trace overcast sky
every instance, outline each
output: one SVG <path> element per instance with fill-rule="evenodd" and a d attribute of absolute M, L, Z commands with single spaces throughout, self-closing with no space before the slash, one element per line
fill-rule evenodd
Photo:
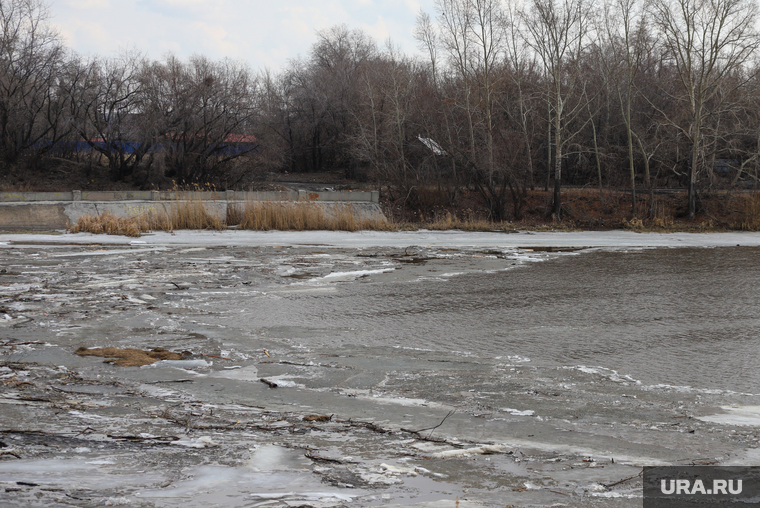
<path fill-rule="evenodd" d="M 52 22 L 64 37 L 68 47 L 84 55 L 114 56 L 122 48 L 134 48 L 146 53 L 150 58 L 161 59 L 168 51 L 185 58 L 193 54 L 201 54 L 216 59 L 228 57 L 245 61 L 255 70 L 269 68 L 276 71 L 284 68 L 289 60 L 301 55 L 306 56 L 315 39 L 316 31 L 344 23 L 350 28 L 360 28 L 370 35 L 382 46 L 388 37 L 407 54 L 416 53 L 416 45 L 412 35 L 416 17 L 421 8 L 433 15 L 433 0 L 235 0 L 48 0 Z"/>

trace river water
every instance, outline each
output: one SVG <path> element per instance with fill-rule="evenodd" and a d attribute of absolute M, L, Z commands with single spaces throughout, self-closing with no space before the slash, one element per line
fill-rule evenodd
<path fill-rule="evenodd" d="M 550 245 L 523 236 L 517 245 L 478 242 L 344 246 L 323 244 L 196 245 L 161 242 L 126 245 L 8 242 L 0 250 L 0 347 L 0 503 L 4 506 L 350 506 L 641 506 L 641 467 L 668 464 L 757 465 L 760 455 L 760 372 L 758 368 L 760 247 L 685 247 Z M 73 353 L 80 346 L 189 351 L 188 360 L 137 367 L 119 367 Z"/>

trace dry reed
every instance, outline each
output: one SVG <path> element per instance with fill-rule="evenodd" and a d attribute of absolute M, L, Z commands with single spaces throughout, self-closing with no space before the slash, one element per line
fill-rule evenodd
<path fill-rule="evenodd" d="M 128 217 L 117 217 L 109 211 L 106 211 L 101 214 L 96 216 L 81 216 L 74 225 L 69 228 L 70 232 L 74 233 L 83 232 L 98 234 L 121 235 L 133 237 L 139 237 L 141 233 L 157 230 L 171 230 L 171 224 L 169 218 L 163 213 L 159 213 L 149 212 L 138 216 Z"/>
<path fill-rule="evenodd" d="M 170 216 L 171 224 L 171 229 L 204 229 L 221 230 L 226 228 L 225 222 L 219 217 L 213 213 L 209 213 L 206 207 L 202 201 L 198 200 L 181 201 L 176 200 L 171 203 L 171 212 Z"/>
<path fill-rule="evenodd" d="M 350 205 L 334 204 L 328 205 L 310 202 L 247 202 L 242 211 L 234 208 L 228 212 L 228 223 L 237 222 L 241 229 L 254 230 L 277 230 L 286 231 L 319 230 L 352 231 L 365 230 L 388 230 L 391 226 L 382 218 L 364 216 Z"/>
<path fill-rule="evenodd" d="M 206 229 L 221 230 L 226 228 L 228 224 L 238 224 L 240 229 L 257 230 L 281 230 L 285 231 L 318 230 L 352 231 L 367 230 L 388 230 L 394 227 L 383 218 L 364 214 L 349 205 L 333 204 L 329 206 L 310 202 L 247 202 L 243 209 L 228 206 L 226 221 L 209 212 L 203 202 L 198 200 L 189 201 L 172 201 L 169 212 L 153 212 L 131 217 L 117 217 L 108 211 L 96 216 L 83 216 L 69 229 L 72 233 L 83 232 L 131 236 L 138 236 L 142 233 L 153 231 L 171 231 L 181 229 Z"/>
<path fill-rule="evenodd" d="M 175 201 L 171 203 L 169 213 L 163 211 L 153 211 L 130 217 L 118 217 L 108 211 L 95 216 L 88 215 L 80 217 L 69 229 L 71 233 L 86 232 L 97 234 L 120 235 L 138 237 L 143 233 L 153 231 L 172 231 L 176 229 L 209 229 L 220 230 L 226 227 L 223 221 L 207 211 L 202 201 Z"/>
<path fill-rule="evenodd" d="M 514 224 L 507 222 L 493 222 L 485 219 L 479 218 L 471 214 L 466 219 L 460 219 L 454 214 L 447 212 L 445 216 L 439 216 L 431 221 L 423 222 L 419 227 L 431 230 L 450 230 L 473 231 L 506 231 L 514 229 Z"/>

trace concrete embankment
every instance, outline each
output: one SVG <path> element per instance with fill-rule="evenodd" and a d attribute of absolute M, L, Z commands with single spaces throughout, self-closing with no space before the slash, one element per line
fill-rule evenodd
<path fill-rule="evenodd" d="M 143 191 L 123 191 L 93 192 L 73 191 L 69 192 L 36 192 L 0 193 L 0 230 L 38 230 L 63 229 L 85 215 L 96 216 L 107 211 L 118 217 L 130 217 L 152 212 L 171 214 L 172 208 L 188 202 L 202 203 L 208 213 L 224 220 L 229 209 L 243 209 L 248 202 L 289 202 L 296 206 L 302 203 L 317 203 L 325 208 L 326 214 L 339 207 L 350 207 L 359 218 L 385 218 L 380 208 L 378 191 L 330 191 L 310 192 L 306 191 L 254 192 L 227 191 L 223 192 Z"/>

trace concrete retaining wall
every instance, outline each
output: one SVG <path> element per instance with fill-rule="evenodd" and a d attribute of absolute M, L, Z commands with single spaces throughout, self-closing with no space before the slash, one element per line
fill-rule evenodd
<path fill-rule="evenodd" d="M 173 201 L 196 200 L 211 201 L 216 200 L 239 201 L 295 201 L 299 200 L 341 202 L 379 202 L 379 191 L 325 191 L 313 192 L 302 190 L 292 191 L 266 192 L 230 191 L 217 192 L 213 191 L 84 191 L 58 192 L 6 192 L 0 193 L 0 203 L 23 202 L 39 202 L 94 201 L 98 202 L 113 201 Z"/>
<path fill-rule="evenodd" d="M 350 206 L 359 217 L 385 218 L 380 208 L 378 191 L 364 192 L 329 191 L 316 192 L 298 191 L 272 192 L 239 192 L 235 191 L 217 192 L 133 191 L 86 192 L 75 191 L 55 193 L 0 193 L 0 230 L 39 230 L 64 229 L 70 224 L 74 224 L 80 217 L 88 215 L 99 215 L 107 211 L 118 217 L 129 217 L 151 212 L 171 214 L 172 206 L 187 202 L 202 202 L 207 212 L 225 220 L 228 207 L 242 209 L 248 201 L 272 201 L 291 202 L 295 205 L 308 202 L 318 202 L 329 213 L 337 207 Z"/>

